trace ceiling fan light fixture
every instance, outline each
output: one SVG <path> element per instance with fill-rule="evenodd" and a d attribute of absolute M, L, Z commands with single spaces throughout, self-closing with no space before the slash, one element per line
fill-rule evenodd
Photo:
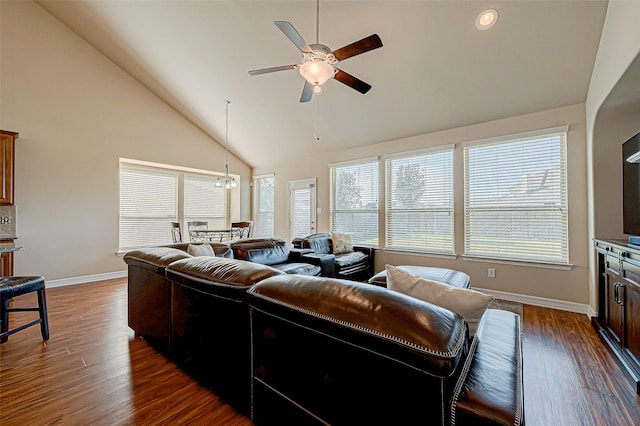
<path fill-rule="evenodd" d="M 313 88 L 313 93 L 317 95 L 321 95 L 323 92 L 322 86 L 318 85 L 314 85 Z"/>
<path fill-rule="evenodd" d="M 326 81 L 334 76 L 335 72 L 333 66 L 322 60 L 316 59 L 303 63 L 299 69 L 300 74 L 311 84 L 315 86 L 320 86 L 326 82 Z"/>

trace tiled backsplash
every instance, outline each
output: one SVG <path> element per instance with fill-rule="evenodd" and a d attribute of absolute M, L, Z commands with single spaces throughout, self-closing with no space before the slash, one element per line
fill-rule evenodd
<path fill-rule="evenodd" d="M 0 237 L 5 236 L 15 237 L 16 233 L 16 208 L 15 204 L 10 206 L 0 206 Z"/>

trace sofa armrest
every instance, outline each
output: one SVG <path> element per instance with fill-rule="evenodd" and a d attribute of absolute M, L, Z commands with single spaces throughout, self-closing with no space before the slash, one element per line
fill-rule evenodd
<path fill-rule="evenodd" d="M 524 425 L 521 335 L 520 317 L 516 314 L 502 310 L 489 309 L 485 313 L 475 337 L 461 374 L 454 390 L 451 414 L 451 425 Z"/>
<path fill-rule="evenodd" d="M 331 254 L 321 254 L 310 252 L 302 255 L 302 261 L 314 264 L 320 266 L 321 270 L 321 276 L 326 277 L 335 277 L 336 275 L 335 255 Z"/>
<path fill-rule="evenodd" d="M 354 251 L 358 251 L 363 253 L 367 255 L 369 260 L 369 264 L 366 273 L 364 273 L 365 277 L 363 278 L 367 279 L 374 274 L 374 256 L 375 252 L 374 248 L 366 246 L 353 246 Z"/>
<path fill-rule="evenodd" d="M 299 262 L 303 261 L 302 256 L 308 253 L 312 253 L 314 252 L 310 249 L 295 248 L 291 248 L 289 253 L 288 262 Z"/>

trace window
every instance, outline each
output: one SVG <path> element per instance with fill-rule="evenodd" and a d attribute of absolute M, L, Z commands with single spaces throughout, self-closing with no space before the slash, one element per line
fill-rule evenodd
<path fill-rule="evenodd" d="M 432 150 L 394 155 L 386 160 L 386 248 L 446 254 L 454 254 L 454 216 L 453 187 L 453 144 Z"/>
<path fill-rule="evenodd" d="M 352 234 L 352 243 L 371 246 L 378 246 L 378 158 L 356 162 L 344 163 L 331 165 L 331 231 Z"/>
<path fill-rule="evenodd" d="M 226 214 L 227 209 L 226 204 L 226 189 L 221 187 L 215 187 L 216 178 L 211 176 L 184 174 L 184 222 L 193 221 L 204 221 L 208 222 L 208 228 L 213 229 L 225 229 L 227 221 Z"/>
<path fill-rule="evenodd" d="M 465 166 L 465 255 L 510 260 L 568 264 L 566 153 L 566 127 L 562 127 L 504 138 L 499 138 L 465 144 L 464 150 Z"/>
<path fill-rule="evenodd" d="M 274 199 L 275 179 L 273 174 L 268 175 L 255 176 L 253 180 L 254 210 L 253 214 L 254 222 L 253 236 L 257 237 L 273 237 L 274 233 Z"/>
<path fill-rule="evenodd" d="M 187 221 L 196 220 L 207 221 L 210 228 L 225 228 L 227 223 L 227 193 L 225 189 L 215 187 L 216 175 L 197 174 L 169 168 L 153 167 L 122 160 L 120 166 L 119 250 L 123 251 L 141 247 L 172 244 L 171 222 L 179 222 L 183 224 L 183 240 L 186 236 L 184 225 Z"/>

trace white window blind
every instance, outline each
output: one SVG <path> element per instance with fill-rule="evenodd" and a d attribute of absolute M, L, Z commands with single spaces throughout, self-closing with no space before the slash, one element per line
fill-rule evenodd
<path fill-rule="evenodd" d="M 311 223 L 310 206 L 311 202 L 311 188 L 298 188 L 296 189 L 292 189 L 291 196 L 292 211 L 291 212 L 291 237 L 297 237 L 307 235 L 310 233 Z"/>
<path fill-rule="evenodd" d="M 223 188 L 215 188 L 216 176 L 191 172 L 170 166 L 165 167 L 142 165 L 124 160 L 120 162 L 119 250 L 124 251 L 142 247 L 164 245 L 173 243 L 171 222 L 181 222 L 183 240 L 186 234 L 186 222 L 194 220 L 208 221 L 208 228 L 223 229 L 227 227 L 228 206 L 227 208 L 228 192 Z"/>
<path fill-rule="evenodd" d="M 227 191 L 224 187 L 215 187 L 216 177 L 184 174 L 184 221 L 204 221 L 208 222 L 208 228 L 213 229 L 226 229 Z"/>
<path fill-rule="evenodd" d="M 275 179 L 273 175 L 265 176 L 255 177 L 253 181 L 254 199 L 254 228 L 253 235 L 256 237 L 274 237 L 274 199 Z"/>
<path fill-rule="evenodd" d="M 170 222 L 177 221 L 178 213 L 178 177 L 175 173 L 146 169 L 125 167 L 121 165 L 120 174 L 120 212 L 119 245 L 121 250 L 125 250 L 139 247 L 172 243 L 170 228 Z"/>
<path fill-rule="evenodd" d="M 568 262 L 566 155 L 566 131 L 517 139 L 467 145 L 464 150 L 465 165 L 465 255 L 501 259 L 564 264 Z"/>
<path fill-rule="evenodd" d="M 316 178 L 298 180 L 289 182 L 290 234 L 290 238 L 304 236 L 315 233 L 316 205 Z"/>
<path fill-rule="evenodd" d="M 454 213 L 453 190 L 453 145 L 442 150 L 393 157 L 386 159 L 386 248 L 448 254 L 454 254 Z"/>
<path fill-rule="evenodd" d="M 379 167 L 377 159 L 360 163 L 352 163 L 341 165 L 332 165 L 331 170 L 331 231 L 352 234 L 352 243 L 371 246 L 378 246 L 378 172 Z"/>

